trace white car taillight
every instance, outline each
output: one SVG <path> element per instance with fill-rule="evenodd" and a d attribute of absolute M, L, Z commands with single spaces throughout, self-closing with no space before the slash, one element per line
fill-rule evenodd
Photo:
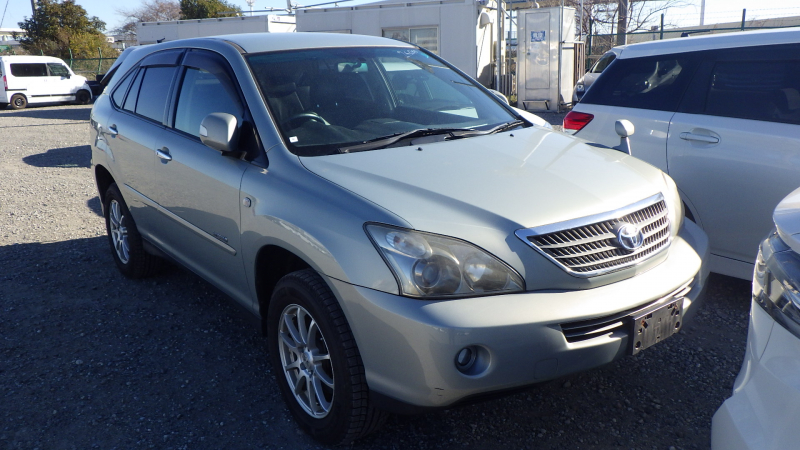
<path fill-rule="evenodd" d="M 593 120 L 594 116 L 591 114 L 573 111 L 570 111 L 565 117 L 563 121 L 563 132 L 570 134 L 575 134 L 583 128 L 590 122 Z"/>

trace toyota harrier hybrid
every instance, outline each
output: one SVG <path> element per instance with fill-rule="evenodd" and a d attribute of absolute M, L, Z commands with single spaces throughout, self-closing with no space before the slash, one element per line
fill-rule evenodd
<path fill-rule="evenodd" d="M 522 387 L 605 364 L 627 354 L 635 354 L 678 331 L 697 306 L 706 278 L 707 237 L 695 224 L 685 220 L 675 184 L 658 169 L 616 150 L 589 146 L 575 138 L 539 126 L 442 59 L 417 46 L 383 38 L 337 34 L 239 34 L 170 42 L 132 50 L 118 66 L 91 113 L 92 166 L 101 198 L 113 258 L 123 274 L 134 279 L 154 273 L 163 257 L 174 260 L 204 278 L 260 318 L 268 340 L 269 354 L 287 406 L 301 426 L 321 442 L 349 442 L 377 428 L 389 411 L 406 413 L 450 407 L 481 396 Z"/>

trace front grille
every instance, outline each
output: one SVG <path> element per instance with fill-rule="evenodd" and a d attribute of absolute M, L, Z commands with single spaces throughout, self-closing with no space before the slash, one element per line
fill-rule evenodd
<path fill-rule="evenodd" d="M 630 322 L 632 316 L 640 311 L 666 304 L 672 301 L 684 298 L 692 290 L 694 278 L 668 295 L 661 298 L 652 303 L 615 314 L 603 317 L 575 322 L 560 324 L 562 331 L 568 343 L 574 343 L 602 336 L 606 336 L 618 331 L 625 331 Z"/>
<path fill-rule="evenodd" d="M 591 277 L 619 270 L 645 261 L 667 247 L 671 241 L 670 228 L 667 209 L 662 194 L 658 195 L 617 211 L 558 224 L 516 231 L 517 236 L 569 273 L 581 277 Z M 641 230 L 643 238 L 642 245 L 633 250 L 628 250 L 618 241 L 617 230 L 624 223 L 635 225 Z"/>

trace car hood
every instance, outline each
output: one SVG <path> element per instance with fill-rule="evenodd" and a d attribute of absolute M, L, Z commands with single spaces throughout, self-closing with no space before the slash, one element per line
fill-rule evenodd
<path fill-rule="evenodd" d="M 308 170 L 394 213 L 415 229 L 465 238 L 493 228 L 503 237 L 519 229 L 554 223 L 615 210 L 651 196 L 665 189 L 660 170 L 616 150 L 592 147 L 564 134 L 535 127 L 530 128 L 480 137 L 346 154 L 299 158 Z"/>
<path fill-rule="evenodd" d="M 773 215 L 773 221 L 782 240 L 791 248 L 796 252 L 800 254 L 800 188 L 791 193 L 778 204 Z"/>

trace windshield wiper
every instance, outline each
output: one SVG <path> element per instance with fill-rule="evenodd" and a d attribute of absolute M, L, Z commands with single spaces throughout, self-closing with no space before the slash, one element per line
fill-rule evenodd
<path fill-rule="evenodd" d="M 406 132 L 402 132 L 365 141 L 360 144 L 339 148 L 339 153 L 350 153 L 385 148 L 400 141 L 405 139 L 436 135 L 447 134 L 453 137 L 461 137 L 459 133 L 468 133 L 474 131 L 470 129 L 458 128 L 427 128 L 425 129 L 417 129 Z"/>
<path fill-rule="evenodd" d="M 453 132 L 452 138 L 463 138 L 487 135 L 502 132 L 521 126 L 525 126 L 528 122 L 518 119 L 507 123 L 503 123 L 488 130 L 466 130 Z"/>

